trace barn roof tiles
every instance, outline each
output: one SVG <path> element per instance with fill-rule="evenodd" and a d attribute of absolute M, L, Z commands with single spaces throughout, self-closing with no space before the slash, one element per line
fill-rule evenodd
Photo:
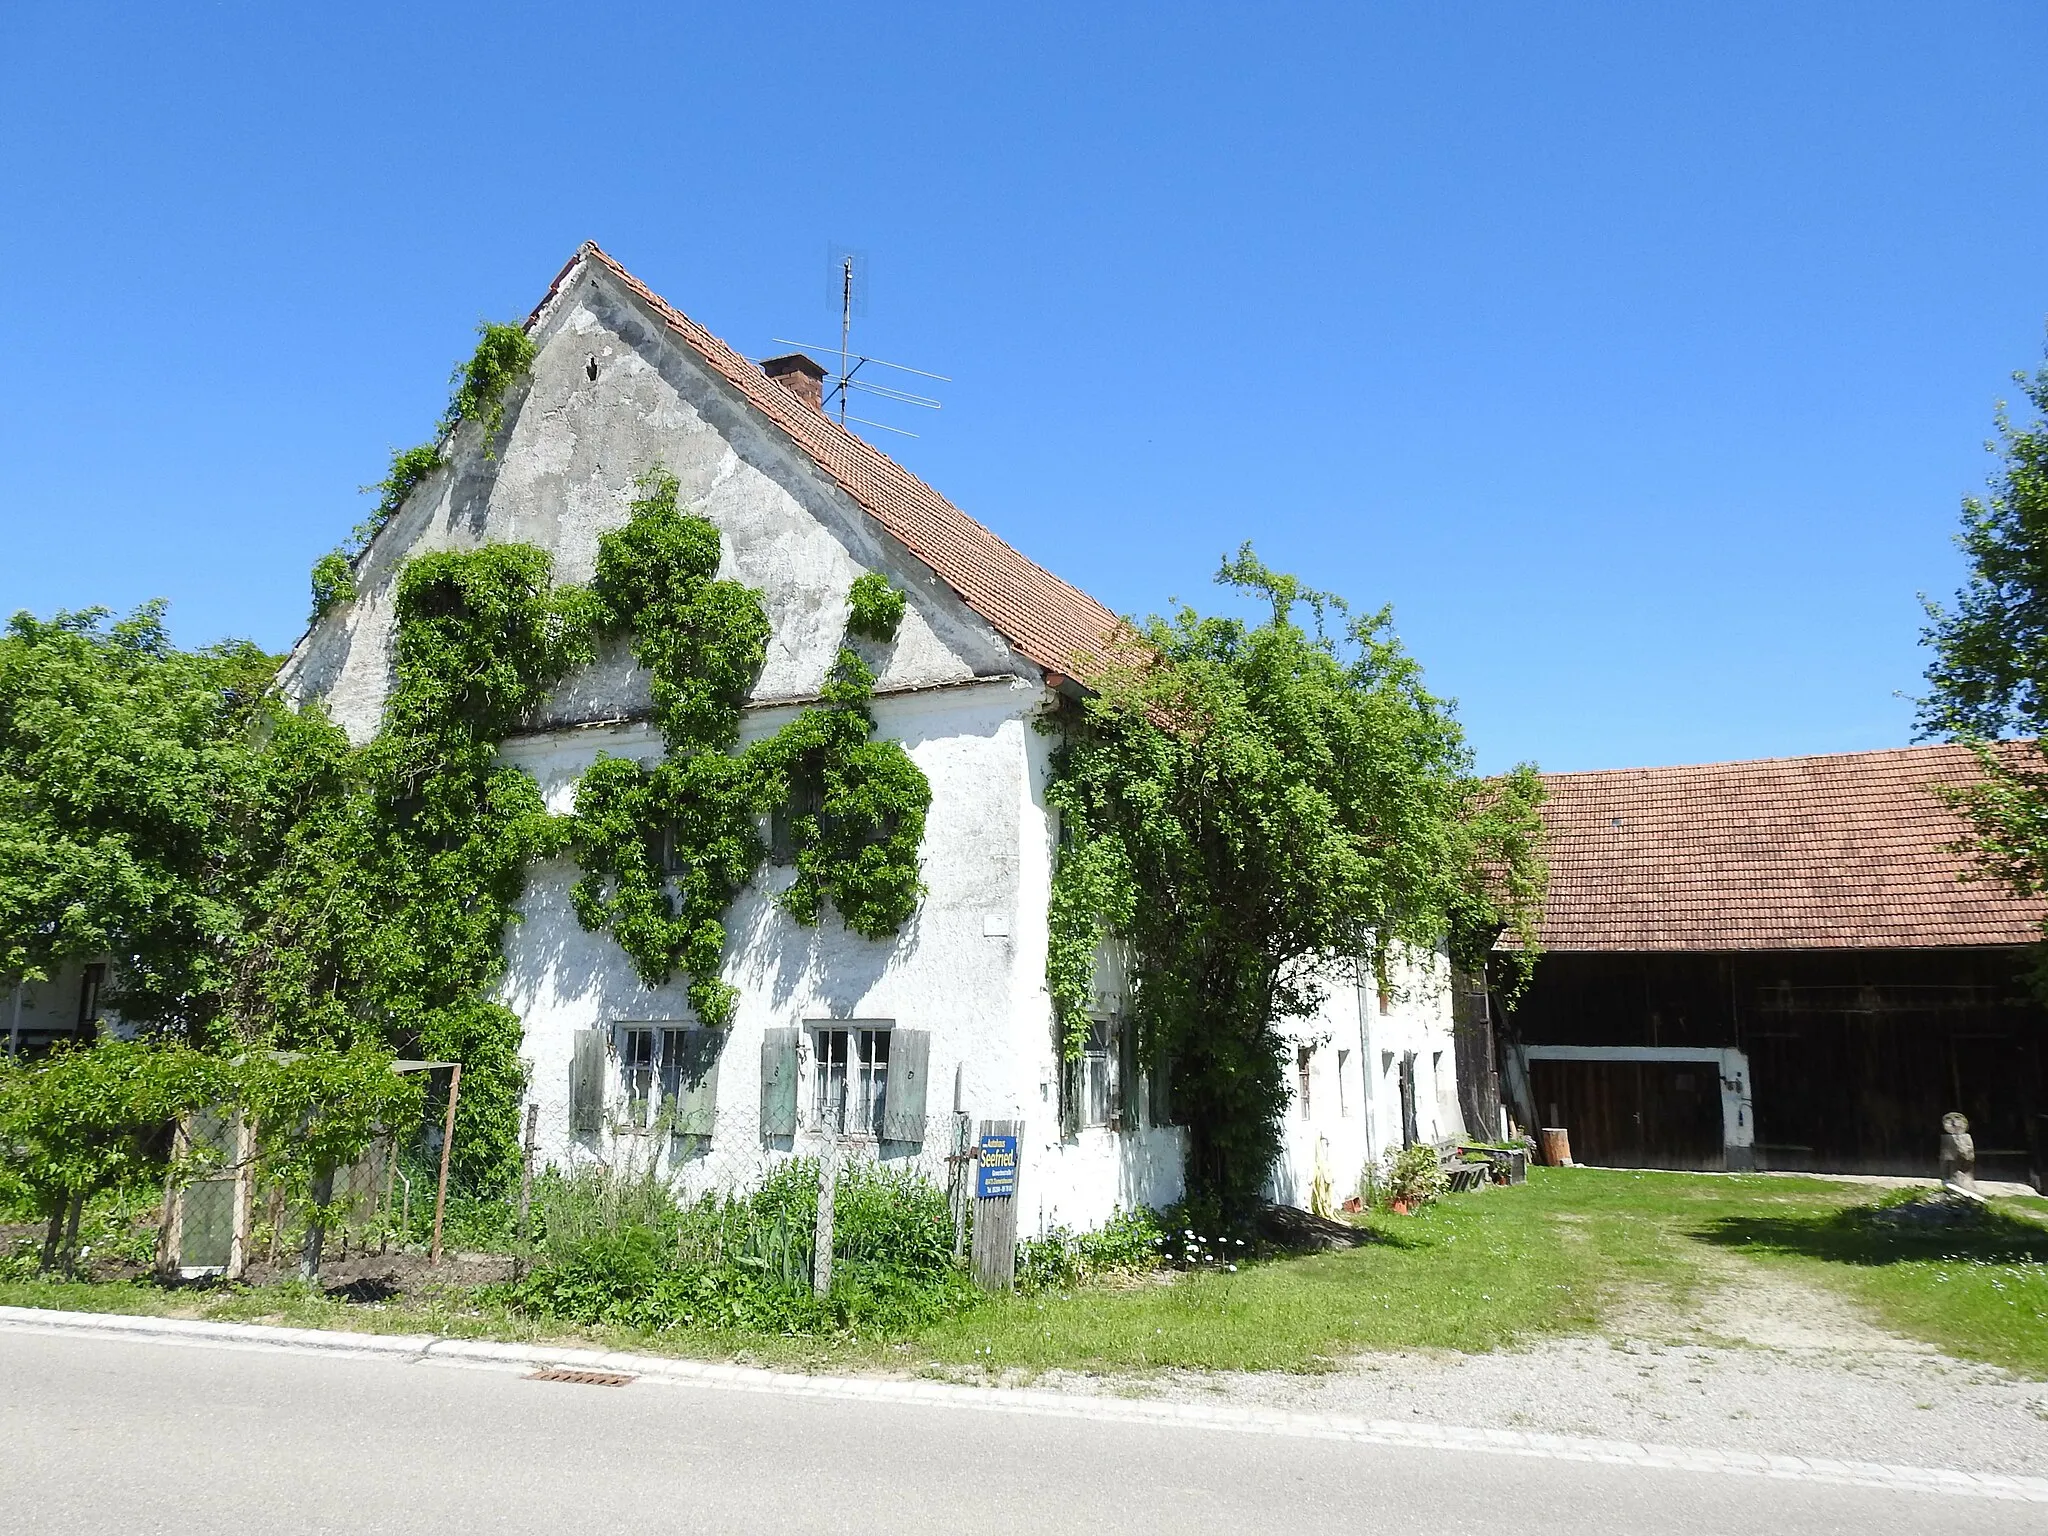
<path fill-rule="evenodd" d="M 1551 884 L 1541 943 L 1557 951 L 1794 950 L 2017 945 L 2039 939 L 2044 903 L 2016 901 L 1990 880 L 1962 881 L 1970 863 L 1952 849 L 1964 826 L 1933 791 L 1977 778 L 1976 762 L 1965 746 L 1938 745 L 1873 752 L 1548 775 Z"/>
<path fill-rule="evenodd" d="M 1121 620 L 1101 603 L 1031 561 L 904 468 L 755 367 L 734 350 L 650 290 L 594 243 L 586 243 L 563 269 L 534 313 L 536 320 L 586 261 L 601 267 L 639 299 L 668 328 L 796 444 L 859 505 L 1030 661 L 1050 672 L 1066 674 L 1102 656 Z"/>

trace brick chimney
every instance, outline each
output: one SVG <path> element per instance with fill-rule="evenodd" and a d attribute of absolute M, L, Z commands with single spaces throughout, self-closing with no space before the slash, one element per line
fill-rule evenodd
<path fill-rule="evenodd" d="M 823 383 L 827 372 L 821 365 L 802 353 L 795 353 L 765 360 L 761 365 L 763 373 L 816 410 L 823 411 Z"/>

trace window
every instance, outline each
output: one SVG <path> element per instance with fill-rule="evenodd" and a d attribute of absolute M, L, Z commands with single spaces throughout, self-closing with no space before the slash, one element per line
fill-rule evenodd
<path fill-rule="evenodd" d="M 821 1027 L 814 1030 L 813 1121 L 820 1129 L 859 1136 L 879 1136 L 883 1123 L 890 1056 L 891 1032 L 887 1027 Z"/>
<path fill-rule="evenodd" d="M 798 818 L 820 816 L 823 804 L 822 786 L 809 762 L 800 762 L 791 771 L 790 797 L 785 804 L 775 809 L 770 818 L 770 861 L 777 865 L 791 865 L 796 862 L 797 846 L 795 823 Z"/>
<path fill-rule="evenodd" d="M 1311 1099 L 1312 1047 L 1304 1044 L 1297 1047 L 1298 1106 L 1300 1119 L 1307 1120 L 1312 1116 Z"/>
<path fill-rule="evenodd" d="M 1351 1099 L 1348 1086 L 1351 1052 L 1347 1049 L 1339 1049 L 1337 1053 L 1337 1063 L 1336 1076 L 1340 1117 L 1349 1117 L 1351 1113 Z"/>
<path fill-rule="evenodd" d="M 715 1110 L 715 1072 L 719 1034 L 701 1028 L 628 1025 L 618 1028 L 616 1039 L 626 1100 L 623 1128 L 649 1130 L 666 1121 L 673 1135 L 709 1135 L 709 1117 Z"/>
<path fill-rule="evenodd" d="M 1113 1016 L 1095 1016 L 1090 1018 L 1089 1031 L 1078 1058 L 1062 1061 L 1062 1116 L 1068 1135 L 1083 1129 L 1110 1126 L 1116 1122 L 1117 1096 L 1116 1064 L 1117 1048 L 1121 1035 L 1120 1020 Z"/>
<path fill-rule="evenodd" d="M 1111 1018 L 1097 1017 L 1090 1020 L 1089 1033 L 1076 1066 L 1078 1125 L 1083 1128 L 1108 1126 L 1112 1120 L 1114 1104 L 1112 1075 L 1114 1024 Z"/>

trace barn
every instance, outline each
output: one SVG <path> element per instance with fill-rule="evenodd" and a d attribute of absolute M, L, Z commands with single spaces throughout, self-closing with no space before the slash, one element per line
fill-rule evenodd
<path fill-rule="evenodd" d="M 1955 847 L 1965 828 L 1937 791 L 1976 775 L 1968 748 L 1940 745 L 1857 753 L 1548 776 L 1551 891 L 1534 982 L 1501 1022 L 1501 1055 L 1509 1093 L 1532 1123 L 1567 1128 L 1576 1161 L 1607 1166 L 1933 1174 L 1942 1114 L 1958 1109 L 1970 1118 L 1983 1176 L 2042 1185 L 2048 1130 L 2043 1074 L 2048 1015 L 2031 983 L 2044 908 L 1978 879 Z"/>

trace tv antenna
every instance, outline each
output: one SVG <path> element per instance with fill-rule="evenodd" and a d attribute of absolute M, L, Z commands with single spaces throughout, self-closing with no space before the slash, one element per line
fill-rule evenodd
<path fill-rule="evenodd" d="M 932 397 L 857 377 L 864 367 L 886 368 L 940 382 L 952 382 L 950 377 L 855 352 L 851 346 L 851 322 L 856 313 L 865 313 L 867 262 L 863 253 L 839 250 L 832 252 L 839 281 L 841 316 L 841 333 L 838 348 L 820 347 L 786 338 L 772 338 L 779 344 L 797 347 L 807 351 L 838 352 L 841 367 L 827 396 L 827 412 L 836 399 L 839 423 L 844 427 L 849 421 L 914 438 L 920 434 L 885 423 L 849 415 L 849 393 L 855 389 L 891 402 L 934 410 L 942 409 L 941 403 Z"/>

